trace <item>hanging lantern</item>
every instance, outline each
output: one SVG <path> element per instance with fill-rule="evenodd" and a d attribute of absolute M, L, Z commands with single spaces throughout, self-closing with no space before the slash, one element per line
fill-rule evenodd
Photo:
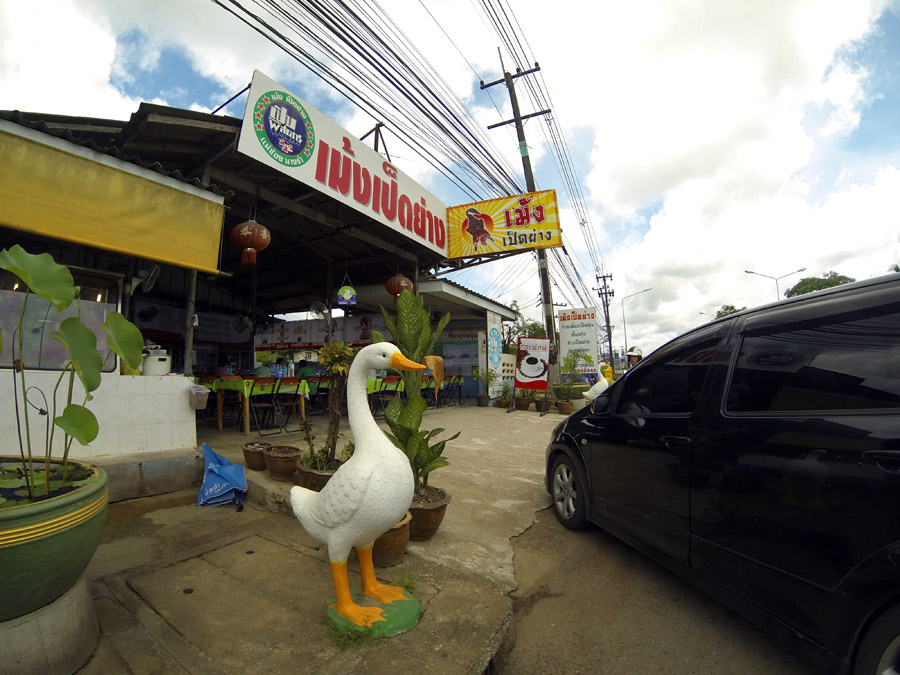
<path fill-rule="evenodd" d="M 229 239 L 232 246 L 242 252 L 241 259 L 241 265 L 256 265 L 256 253 L 266 248 L 271 243 L 271 236 L 268 229 L 254 220 L 249 220 L 234 227 L 231 232 Z"/>
<path fill-rule="evenodd" d="M 403 289 L 413 291 L 413 284 L 411 280 L 404 276 L 398 274 L 387 280 L 385 284 L 385 289 L 394 297 L 394 301 L 396 305 L 397 298 Z"/>

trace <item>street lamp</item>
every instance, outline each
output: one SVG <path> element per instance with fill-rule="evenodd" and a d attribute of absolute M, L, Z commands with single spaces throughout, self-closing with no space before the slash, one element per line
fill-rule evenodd
<path fill-rule="evenodd" d="M 627 342 L 627 334 L 625 316 L 625 300 L 645 292 L 652 290 L 652 288 L 647 288 L 622 298 L 623 329 L 623 336 L 625 344 L 625 350 L 627 354 L 628 349 Z"/>
<path fill-rule="evenodd" d="M 778 283 L 779 280 L 791 275 L 805 271 L 807 268 L 804 267 L 789 273 L 782 275 L 778 277 L 774 277 L 749 270 L 745 270 L 745 273 L 752 274 L 768 278 L 774 280 L 776 285 L 776 297 L 779 301 L 781 299 L 779 286 Z"/>

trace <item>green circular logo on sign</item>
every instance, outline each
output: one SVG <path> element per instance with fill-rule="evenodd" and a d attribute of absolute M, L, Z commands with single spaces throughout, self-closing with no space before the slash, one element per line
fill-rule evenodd
<path fill-rule="evenodd" d="M 254 127 L 257 138 L 265 152 L 273 159 L 283 165 L 291 167 L 303 166 L 313 155 L 315 147 L 315 132 L 307 111 L 295 98 L 285 92 L 273 90 L 263 94 L 258 98 L 254 107 Z"/>

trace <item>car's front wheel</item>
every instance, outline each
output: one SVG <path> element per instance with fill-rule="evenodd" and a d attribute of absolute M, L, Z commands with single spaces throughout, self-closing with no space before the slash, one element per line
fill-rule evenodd
<path fill-rule="evenodd" d="M 552 466 L 551 479 L 551 492 L 555 514 L 559 522 L 568 529 L 575 530 L 583 528 L 586 523 L 586 509 L 587 487 L 582 477 L 581 467 L 574 462 L 567 454 L 561 454 L 555 460 Z"/>
<path fill-rule="evenodd" d="M 868 630 L 860 646 L 855 663 L 854 675 L 895 675 L 900 673 L 900 606 L 896 606 L 883 614 Z"/>

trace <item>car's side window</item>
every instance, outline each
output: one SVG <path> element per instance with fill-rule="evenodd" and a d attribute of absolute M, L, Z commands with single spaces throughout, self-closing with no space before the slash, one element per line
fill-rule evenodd
<path fill-rule="evenodd" d="M 680 349 L 673 350 L 663 358 L 647 364 L 631 373 L 625 382 L 622 394 L 618 400 L 617 413 L 627 415 L 636 415 L 660 413 L 689 413 L 695 410 L 705 377 L 711 365 L 720 356 L 715 348 L 719 339 L 711 339 Z"/>
<path fill-rule="evenodd" d="M 802 324 L 790 330 L 754 334 L 744 337 L 731 379 L 726 405 L 727 412 L 771 412 L 829 410 L 862 410 L 900 407 L 900 312 L 881 315 L 838 317 L 828 323 Z"/>

